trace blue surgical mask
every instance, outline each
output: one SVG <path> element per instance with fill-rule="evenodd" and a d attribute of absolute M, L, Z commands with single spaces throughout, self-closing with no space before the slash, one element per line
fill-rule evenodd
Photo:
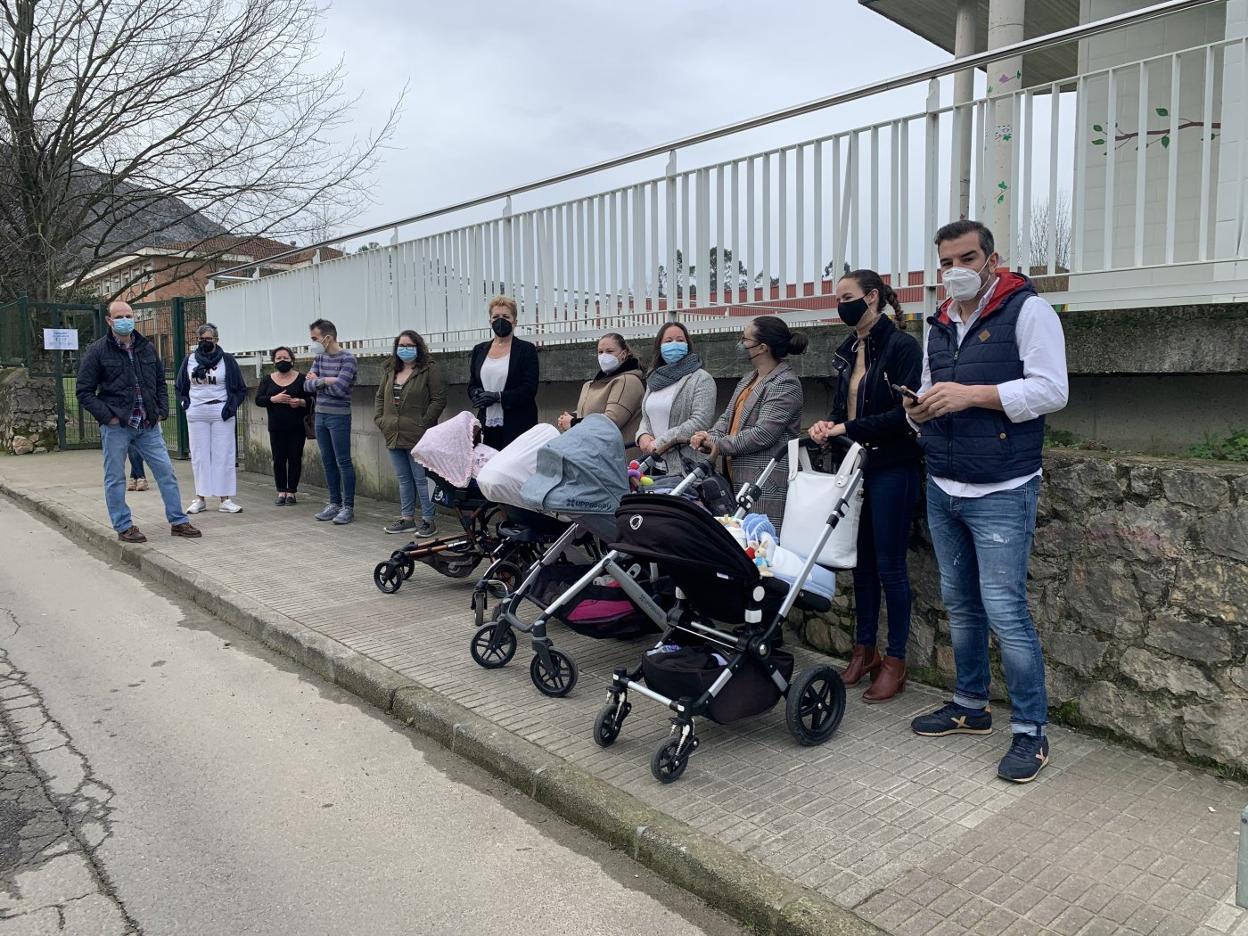
<path fill-rule="evenodd" d="M 688 353 L 688 345 L 684 342 L 669 342 L 661 345 L 660 352 L 663 359 L 667 364 L 673 364 L 683 359 Z"/>
<path fill-rule="evenodd" d="M 415 360 L 419 357 L 419 349 L 415 347 L 403 346 L 399 346 L 396 350 L 397 355 L 403 362 L 411 362 Z"/>
<path fill-rule="evenodd" d="M 133 318 L 121 318 L 119 317 L 112 320 L 112 328 L 115 334 L 122 336 L 128 336 L 134 331 L 135 325 Z"/>

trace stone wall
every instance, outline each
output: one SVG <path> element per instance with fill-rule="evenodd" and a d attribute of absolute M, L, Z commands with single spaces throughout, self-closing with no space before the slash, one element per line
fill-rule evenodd
<path fill-rule="evenodd" d="M 32 378 L 23 367 L 0 368 L 0 452 L 17 455 L 46 452 L 57 448 L 57 408 L 54 384 L 50 378 Z"/>
<path fill-rule="evenodd" d="M 1248 767 L 1248 465 L 1048 450 L 1029 583 L 1031 605 L 1045 650 L 1050 707 L 1057 719 L 1102 729 L 1164 754 L 1224 765 L 1242 773 Z M 940 602 L 938 574 L 925 523 L 921 518 L 913 530 L 910 557 L 915 609 L 907 660 L 919 679 L 951 687 L 954 668 L 947 621 Z M 832 614 L 799 622 L 803 638 L 820 649 L 845 655 L 853 644 L 852 581 L 844 575 Z M 1007 697 L 994 646 L 992 691 L 998 699 Z"/>

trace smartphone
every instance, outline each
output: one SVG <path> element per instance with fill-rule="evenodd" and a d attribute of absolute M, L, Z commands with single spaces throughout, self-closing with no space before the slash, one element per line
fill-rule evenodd
<path fill-rule="evenodd" d="M 892 389 L 897 393 L 917 403 L 921 401 L 917 393 L 909 388 L 902 385 L 895 384 L 891 384 Z"/>

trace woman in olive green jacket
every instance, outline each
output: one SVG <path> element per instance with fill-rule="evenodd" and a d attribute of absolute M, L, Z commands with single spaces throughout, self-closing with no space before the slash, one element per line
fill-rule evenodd
<path fill-rule="evenodd" d="M 436 535 L 434 507 L 429 494 L 425 469 L 411 458 L 410 452 L 428 428 L 436 423 L 446 404 L 447 393 L 445 380 L 438 365 L 431 357 L 424 339 L 415 331 L 405 329 L 395 340 L 392 357 L 388 360 L 376 395 L 374 421 L 383 434 L 398 481 L 401 509 L 400 519 L 382 528 L 388 534 L 412 534 L 420 539 Z M 415 508 L 419 499 L 422 519 L 418 528 L 415 519 Z"/>

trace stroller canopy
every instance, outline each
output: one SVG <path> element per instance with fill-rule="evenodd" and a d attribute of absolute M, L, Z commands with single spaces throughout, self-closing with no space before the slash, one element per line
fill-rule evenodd
<path fill-rule="evenodd" d="M 538 451 L 536 473 L 524 483 L 521 493 L 523 504 L 528 509 L 551 513 L 573 515 L 614 515 L 621 499 L 629 490 L 625 452 L 619 428 L 604 414 L 592 414 Z"/>
<path fill-rule="evenodd" d="M 480 424 L 471 412 L 465 411 L 446 421 L 428 428 L 412 450 L 411 455 L 415 461 L 456 488 L 466 488 L 470 480 L 495 451 L 485 445 L 473 446 Z"/>

